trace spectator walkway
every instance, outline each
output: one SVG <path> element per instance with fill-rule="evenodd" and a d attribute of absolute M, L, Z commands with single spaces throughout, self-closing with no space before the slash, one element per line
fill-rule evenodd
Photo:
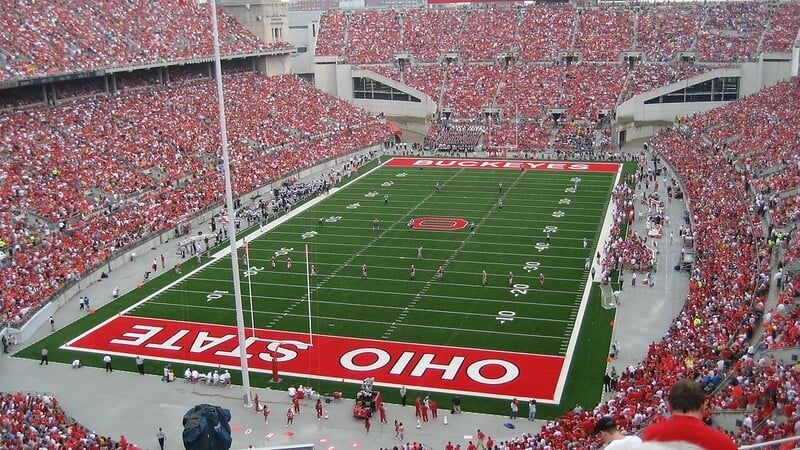
<path fill-rule="evenodd" d="M 659 252 L 656 256 L 657 260 L 657 270 L 652 274 L 653 287 L 643 285 L 646 273 L 637 273 L 637 286 L 631 286 L 631 271 L 625 270 L 623 274 L 623 287 L 620 297 L 621 306 L 617 308 L 616 325 L 612 340 L 619 342 L 620 350 L 618 357 L 609 363 L 621 374 L 626 367 L 637 364 L 646 355 L 651 342 L 660 340 L 666 333 L 672 321 L 680 312 L 688 293 L 688 273 L 673 270 L 681 257 L 681 240 L 679 236 L 679 229 L 684 220 L 684 213 L 687 209 L 685 200 L 673 200 L 665 204 L 665 216 L 669 216 L 670 220 L 663 228 L 662 237 L 659 241 Z M 638 200 L 641 192 L 652 193 L 654 188 L 651 184 L 650 189 L 637 189 L 635 206 L 637 218 L 633 224 L 633 230 L 643 237 L 647 234 L 644 219 L 638 219 L 639 212 L 647 212 L 647 207 Z M 643 140 L 632 143 L 628 143 L 623 150 L 637 155 L 642 148 Z M 662 198 L 666 198 L 665 186 L 659 186 Z M 648 156 L 648 167 L 653 167 L 652 162 Z M 674 237 L 670 245 L 670 232 L 673 232 Z M 671 172 L 666 178 L 675 176 Z"/>

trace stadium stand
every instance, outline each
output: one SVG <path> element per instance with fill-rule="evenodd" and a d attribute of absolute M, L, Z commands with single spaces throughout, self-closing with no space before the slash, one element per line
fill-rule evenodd
<path fill-rule="evenodd" d="M 343 14 L 323 14 L 320 19 L 320 30 L 315 51 L 317 56 L 338 56 L 344 54 L 344 47 L 347 34 L 347 20 Z"/>
<path fill-rule="evenodd" d="M 0 23 L 5 30 L 26 30 L 26 32 L 0 34 L 0 47 L 7 56 L 0 67 L 0 80 L 12 78 L 33 78 L 60 74 L 89 72 L 93 70 L 155 64 L 213 56 L 212 42 L 206 23 L 207 5 L 192 1 L 170 0 L 155 2 L 98 3 L 88 0 L 81 0 L 67 4 L 56 2 L 29 2 L 4 0 L 0 9 Z M 263 43 L 241 26 L 234 18 L 218 8 L 221 50 L 223 54 L 247 54 L 290 48 L 289 43 L 271 44 Z M 153 20 L 141 20 L 144 16 Z"/>
<path fill-rule="evenodd" d="M 709 70 L 707 66 L 694 65 L 690 64 L 641 64 L 635 66 L 629 75 L 618 102 L 621 103 L 636 95 L 650 91 L 659 87 L 671 84 L 680 80 L 684 80 Z"/>
<path fill-rule="evenodd" d="M 629 10 L 616 8 L 599 8 L 582 12 L 579 17 L 578 32 L 576 37 L 575 48 L 580 49 L 584 60 L 589 61 L 617 61 L 620 52 L 632 50 L 634 35 L 630 32 L 634 27 L 635 18 Z"/>
<path fill-rule="evenodd" d="M 455 119 L 475 122 L 482 107 L 503 108 L 506 118 L 521 116 L 527 124 L 548 120 L 548 107 L 566 108 L 565 117 L 570 120 L 596 121 L 617 105 L 637 94 L 684 79 L 727 63 L 752 60 L 762 51 L 790 52 L 799 24 L 796 3 L 732 2 L 720 4 L 656 5 L 586 7 L 529 5 L 514 8 L 490 7 L 485 8 L 413 9 L 406 11 L 329 11 L 321 17 L 321 31 L 316 54 L 320 56 L 336 56 L 342 61 L 367 65 L 369 69 L 420 90 L 451 111 Z M 410 66 L 394 67 L 394 55 L 399 52 L 410 54 L 416 62 Z M 621 68 L 621 52 L 642 52 L 641 59 L 632 60 L 627 72 Z M 500 120 L 496 135 L 518 135 L 519 127 Z M 685 61 L 677 59 L 678 52 L 692 52 L 702 64 L 695 64 L 694 56 Z M 445 53 L 457 54 L 457 60 L 445 65 L 438 64 Z M 481 142 L 489 142 L 488 130 Z"/>
<path fill-rule="evenodd" d="M 413 54 L 420 62 L 436 62 L 441 52 L 458 51 L 458 36 L 464 25 L 464 17 L 460 14 L 449 10 L 427 9 L 413 9 L 401 14 L 402 25 L 401 32 L 401 50 Z M 454 30 L 459 31 L 454 34 Z"/>
<path fill-rule="evenodd" d="M 565 5 L 557 8 L 543 5 L 530 5 L 523 10 L 523 17 L 520 22 L 518 32 L 522 46 L 519 53 L 521 61 L 557 61 L 560 56 L 559 52 L 564 48 L 565 43 L 573 43 L 576 18 L 576 10 L 570 6 Z"/>
<path fill-rule="evenodd" d="M 667 62 L 672 59 L 675 53 L 691 49 L 694 39 L 697 35 L 702 24 L 703 14 L 703 8 L 701 4 L 686 3 L 680 8 L 656 5 L 641 9 L 636 24 L 636 41 L 635 50 L 646 53 L 648 62 Z"/>
<path fill-rule="evenodd" d="M 645 361 L 624 370 L 611 398 L 592 410 L 570 412 L 546 425 L 539 434 L 522 434 L 511 444 L 529 448 L 565 448 L 570 445 L 586 448 L 593 443 L 592 428 L 599 416 L 614 415 L 621 427 L 634 433 L 648 424 L 661 419 L 666 412 L 666 392 L 677 378 L 690 377 L 702 382 L 713 395 L 707 403 L 712 410 L 745 410 L 747 415 L 741 427 L 730 433 L 739 445 L 751 444 L 795 435 L 800 427 L 800 416 L 797 412 L 798 371 L 793 363 L 783 363 L 758 352 L 760 344 L 750 342 L 763 313 L 765 334 L 761 341 L 765 347 L 778 348 L 799 345 L 795 282 L 784 273 L 777 287 L 781 290 L 777 308 L 764 313 L 763 302 L 769 288 L 771 254 L 776 246 L 786 245 L 786 255 L 780 266 L 796 260 L 798 244 L 796 229 L 771 239 L 763 230 L 764 222 L 752 204 L 750 185 L 754 187 L 758 172 L 751 167 L 739 173 L 733 164 L 746 156 L 724 145 L 740 128 L 718 128 L 719 122 L 731 117 L 752 118 L 748 126 L 762 136 L 781 136 L 784 125 L 797 127 L 797 117 L 774 119 L 786 110 L 785 105 L 800 100 L 800 87 L 794 79 L 705 114 L 682 119 L 672 129 L 660 131 L 652 142 L 656 152 L 674 168 L 691 200 L 690 213 L 697 263 L 691 277 L 689 294 L 684 307 L 663 339 L 651 344 Z M 616 209 L 614 235 L 623 220 L 636 220 L 630 216 L 631 188 L 619 187 L 614 194 Z M 771 160 L 781 157 L 773 149 L 762 147 L 747 153 L 747 158 Z M 799 177 L 790 170 L 782 187 L 800 185 Z M 603 264 L 605 270 L 618 262 L 609 256 Z M 613 247 L 617 241 L 611 240 L 605 246 Z"/>
<path fill-rule="evenodd" d="M 352 16 L 348 24 L 348 37 L 346 51 L 347 61 L 356 64 L 365 63 L 377 60 L 382 61 L 391 61 L 395 53 L 399 50 L 400 22 L 398 14 L 392 11 L 362 10 Z"/>
<path fill-rule="evenodd" d="M 338 57 L 410 85 L 451 106 L 458 117 L 475 119 L 483 106 L 499 106 L 524 118 L 495 124 L 491 141 L 496 145 L 517 144 L 530 151 L 553 144 L 566 149 L 597 140 L 599 113 L 638 93 L 693 75 L 710 66 L 666 65 L 678 50 L 698 51 L 702 61 L 728 63 L 753 59 L 760 51 L 788 51 L 800 28 L 800 5 L 734 2 L 686 7 L 589 8 L 528 6 L 518 9 L 329 12 L 323 15 L 316 55 Z M 592 411 L 571 412 L 548 424 L 540 433 L 521 435 L 516 445 L 534 448 L 588 444 L 595 419 L 613 413 L 621 427 L 635 432 L 664 413 L 666 388 L 680 375 L 699 378 L 718 392 L 709 403 L 719 409 L 747 408 L 753 426 L 737 430 L 740 445 L 790 435 L 800 428 L 797 370 L 749 351 L 747 342 L 763 313 L 763 346 L 776 349 L 800 344 L 795 282 L 786 274 L 777 308 L 763 312 L 772 248 L 761 231 L 766 220 L 787 228 L 800 218 L 797 195 L 780 195 L 800 185 L 797 105 L 800 91 L 795 79 L 709 113 L 684 119 L 655 137 L 652 146 L 675 170 L 692 204 L 691 216 L 698 264 L 691 277 L 689 298 L 664 340 L 652 344 L 645 361 L 624 371 L 612 398 Z M 93 79 L 56 86 L 57 106 L 41 105 L 35 92 L 23 90 L 0 91 L 0 105 L 14 109 L 0 115 L 0 220 L 0 237 L 6 257 L 0 270 L 4 284 L 1 320 L 19 325 L 57 290 L 149 234 L 178 226 L 184 219 L 221 201 L 213 82 L 189 66 L 175 71 L 169 83 L 160 84 L 143 71 L 120 76 L 120 94 L 106 95 Z M 0 33 L 0 81 L 185 60 L 211 55 L 210 41 L 196 19 L 204 6 L 178 0 L 122 3 L 107 11 L 107 4 L 83 0 L 69 3 L 2 0 L 0 25 L 29 33 Z M 266 182 L 386 138 L 387 130 L 364 112 L 330 97 L 289 76 L 270 78 L 248 74 L 243 64 L 226 71 L 235 189 L 240 195 Z M 48 448 L 76 438 L 89 448 L 103 439 L 69 423 L 55 400 L 43 395 L 3 394 L 3 423 L 21 424 L 40 413 L 28 436 L 3 436 L 7 446 L 27 437 Z M 260 43 L 220 10 L 224 54 L 248 54 L 288 48 Z M 647 247 L 642 239 L 609 242 L 604 268 L 646 257 Z M 445 66 L 416 65 L 401 71 L 390 66 L 395 52 L 411 52 L 420 61 L 434 63 L 442 52 L 458 52 L 462 61 Z M 622 188 L 616 192 L 615 232 L 630 215 L 631 192 Z M 620 51 L 644 51 L 647 61 L 628 70 L 617 64 Z M 788 266 L 800 256 L 800 241 L 793 229 L 787 240 L 783 263 Z M 554 134 L 547 107 L 566 106 L 569 117 Z M 562 64 L 561 54 L 580 51 L 584 62 Z M 770 220 L 756 214 L 751 189 L 768 211 Z M 56 436 L 42 437 L 39 424 L 57 428 Z M 496 61 L 499 52 L 514 52 L 511 64 Z M 146 26 L 132 17 L 160 17 Z M 450 143 L 460 144 L 459 137 L 445 137 Z M 86 16 L 99 18 L 87 27 Z"/>
<path fill-rule="evenodd" d="M 702 117 L 704 123 L 699 125 L 707 129 L 707 135 L 714 142 L 718 143 L 723 151 L 729 153 L 732 158 L 740 161 L 755 191 L 766 195 L 785 191 L 797 187 L 797 181 L 800 176 L 800 136 L 796 133 L 800 122 L 797 117 L 794 101 L 797 97 L 798 88 L 796 83 L 781 83 L 764 90 L 758 94 L 744 99 L 726 108 L 717 109 Z"/>
<path fill-rule="evenodd" d="M 3 428 L 0 444 L 5 448 L 26 448 L 49 449 L 68 448 L 76 450 L 86 450 L 103 448 L 138 449 L 137 445 L 129 445 L 123 436 L 118 440 L 101 436 L 79 424 L 60 407 L 56 398 L 52 395 L 36 393 L 0 393 L 0 422 Z"/>
<path fill-rule="evenodd" d="M 763 2 L 723 2 L 709 5 L 704 11 L 704 23 L 698 34 L 694 49 L 700 53 L 702 61 L 739 61 L 748 60 L 754 57 L 757 51 L 761 36 L 767 26 L 766 22 L 770 16 L 770 4 Z"/>
<path fill-rule="evenodd" d="M 341 60 L 366 65 L 369 69 L 423 91 L 460 119 L 474 120 L 482 107 L 499 107 L 536 123 L 547 114 L 547 107 L 565 107 L 567 118 L 594 121 L 618 104 L 638 94 L 684 79 L 726 63 L 751 60 L 762 51 L 789 52 L 799 26 L 796 3 L 771 5 L 765 2 L 694 4 L 678 8 L 665 5 L 612 6 L 577 8 L 571 5 L 542 6 L 435 9 L 412 9 L 407 11 L 329 12 L 322 16 L 317 56 L 338 56 Z M 625 72 L 621 67 L 621 52 L 642 52 L 642 57 Z M 393 67 L 396 52 L 409 53 L 416 62 L 410 67 Z M 702 64 L 677 59 L 678 52 L 692 52 Z M 444 65 L 440 59 L 446 53 L 455 53 L 457 60 Z"/>
<path fill-rule="evenodd" d="M 775 6 L 771 16 L 769 26 L 766 30 L 762 44 L 762 50 L 766 52 L 784 52 L 790 49 L 796 37 L 798 28 L 800 28 L 800 4 L 794 3 L 783 3 Z"/>
<path fill-rule="evenodd" d="M 9 221 L 3 221 L 2 237 L 11 260 L 0 269 L 8 286 L 3 292 L 3 321 L 20 325 L 53 293 L 144 237 L 177 226 L 196 213 L 222 201 L 218 143 L 213 138 L 217 124 L 212 80 L 205 79 L 145 90 L 134 90 L 109 97 L 99 96 L 76 99 L 55 107 L 26 108 L 5 114 L 0 124 L 3 148 L 12 149 L 0 161 L 7 182 L 3 186 L 3 208 Z M 388 130 L 372 117 L 344 102 L 325 95 L 292 76 L 268 77 L 241 73 L 225 78 L 229 107 L 232 169 L 237 193 L 247 193 L 261 185 L 333 157 L 384 140 Z"/>
<path fill-rule="evenodd" d="M 609 6 L 576 8 L 572 5 L 545 6 L 532 4 L 517 8 L 490 7 L 486 8 L 416 9 L 405 11 L 327 11 L 321 18 L 317 56 L 338 56 L 354 64 L 391 63 L 395 52 L 410 52 L 421 62 L 434 62 L 439 52 L 460 52 L 460 60 L 471 62 L 490 62 L 495 60 L 500 52 L 514 51 L 516 59 L 527 62 L 556 62 L 564 52 L 581 52 L 583 60 L 597 62 L 620 62 L 619 52 L 640 51 L 645 53 L 647 62 L 669 62 L 680 51 L 700 51 L 702 61 L 731 62 L 753 59 L 760 51 L 790 51 L 798 25 L 797 3 L 788 2 L 775 4 L 764 2 L 724 2 L 674 6 L 666 5 Z M 387 33 L 369 34 L 374 28 L 358 28 L 370 21 L 387 26 Z"/>
<path fill-rule="evenodd" d="M 519 21 L 519 17 L 516 11 L 509 8 L 490 7 L 483 10 L 474 11 L 467 14 L 458 43 L 464 61 L 492 61 L 502 52 L 512 50 L 521 46 L 516 33 Z"/>

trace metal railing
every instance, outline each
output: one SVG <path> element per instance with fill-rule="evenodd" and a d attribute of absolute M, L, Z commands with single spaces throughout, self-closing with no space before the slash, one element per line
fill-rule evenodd
<path fill-rule="evenodd" d="M 739 447 L 739 450 L 745 450 L 767 448 L 777 448 L 783 444 L 793 442 L 800 441 L 800 436 L 794 436 L 772 441 L 764 442 L 756 444 L 747 445 Z M 795 446 L 791 448 L 798 448 L 798 446 Z"/>

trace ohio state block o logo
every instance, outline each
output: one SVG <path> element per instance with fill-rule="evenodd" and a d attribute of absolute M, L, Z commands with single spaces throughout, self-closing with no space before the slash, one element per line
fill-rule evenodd
<path fill-rule="evenodd" d="M 431 217 L 420 218 L 414 219 L 412 225 L 414 229 L 438 231 L 453 231 L 463 229 L 469 224 L 466 220 L 459 218 Z"/>

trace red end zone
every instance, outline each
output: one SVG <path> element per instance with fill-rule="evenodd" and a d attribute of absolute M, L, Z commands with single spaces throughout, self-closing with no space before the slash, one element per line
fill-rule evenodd
<path fill-rule="evenodd" d="M 313 345 L 309 345 L 308 334 L 268 330 L 255 330 L 255 337 L 246 329 L 248 364 L 251 371 L 271 373 L 273 353 L 277 357 L 281 374 L 360 383 L 365 377 L 374 376 L 379 384 L 411 387 L 432 391 L 491 396 L 501 398 L 536 398 L 545 402 L 554 400 L 558 379 L 564 363 L 564 357 L 454 347 L 382 341 L 319 335 L 313 335 Z M 126 316 L 119 316 L 91 330 L 66 344 L 66 349 L 146 358 L 236 369 L 240 367 L 239 350 L 236 327 Z"/>
<path fill-rule="evenodd" d="M 393 158 L 384 165 L 391 167 L 418 167 L 451 168 L 498 169 L 517 170 L 558 171 L 574 171 L 608 173 L 616 173 L 619 168 L 619 163 L 577 162 L 540 161 L 499 160 L 483 159 L 451 159 L 429 158 Z"/>

